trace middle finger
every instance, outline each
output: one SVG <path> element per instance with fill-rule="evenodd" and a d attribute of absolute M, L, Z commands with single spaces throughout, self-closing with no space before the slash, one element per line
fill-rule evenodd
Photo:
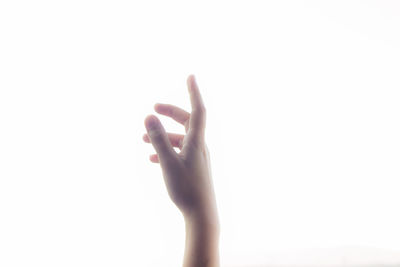
<path fill-rule="evenodd" d="M 158 104 L 155 104 L 154 108 L 156 112 L 166 116 L 170 117 L 176 121 L 183 125 L 187 128 L 190 116 L 190 113 L 180 108 L 173 105 L 157 103 Z"/>

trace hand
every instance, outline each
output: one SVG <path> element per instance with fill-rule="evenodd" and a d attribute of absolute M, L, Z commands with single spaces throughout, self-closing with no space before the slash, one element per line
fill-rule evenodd
<path fill-rule="evenodd" d="M 185 126 L 186 136 L 174 133 L 167 133 L 158 118 L 153 115 L 146 116 L 145 125 L 147 132 L 143 137 L 144 141 L 152 144 L 157 154 L 150 155 L 150 162 L 160 163 L 165 183 L 170 197 L 183 214 L 186 228 L 186 242 L 184 258 L 184 267 L 190 267 L 199 266 L 203 267 L 210 266 L 219 266 L 218 242 L 219 238 L 219 223 L 214 191 L 212 182 L 209 152 L 205 143 L 206 112 L 194 75 L 189 75 L 187 82 L 192 110 L 190 113 L 176 106 L 165 104 L 156 104 L 154 108 L 160 114 L 168 116 Z M 179 148 L 180 152 L 176 153 L 173 147 Z"/>
<path fill-rule="evenodd" d="M 148 133 L 143 136 L 145 142 L 152 143 L 157 153 L 150 156 L 152 162 L 161 164 L 164 180 L 170 197 L 183 214 L 185 218 L 203 216 L 211 217 L 216 215 L 215 197 L 212 182 L 209 152 L 204 140 L 206 121 L 206 112 L 203 101 L 193 75 L 190 75 L 187 80 L 187 84 L 192 108 L 192 112 L 190 113 L 176 106 L 165 104 L 156 104 L 154 108 L 157 113 L 170 117 L 185 127 L 186 135 L 182 135 L 174 133 L 166 133 L 164 128 L 159 120 L 156 116 L 152 115 L 147 116 L 145 120 L 145 125 Z M 176 153 L 173 147 L 179 148 L 180 152 Z"/>

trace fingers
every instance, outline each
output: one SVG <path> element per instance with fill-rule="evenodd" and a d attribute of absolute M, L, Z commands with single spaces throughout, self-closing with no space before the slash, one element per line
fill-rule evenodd
<path fill-rule="evenodd" d="M 151 162 L 155 163 L 159 163 L 159 159 L 157 154 L 151 154 L 149 158 Z"/>
<path fill-rule="evenodd" d="M 197 83 L 196 83 L 194 75 L 189 75 L 187 82 L 190 98 L 192 110 L 190 120 L 189 127 L 189 131 L 192 131 L 192 134 L 197 138 L 204 139 L 205 126 L 206 120 L 206 111 Z"/>
<path fill-rule="evenodd" d="M 179 123 L 185 126 L 186 127 L 188 127 L 187 121 L 188 122 L 190 117 L 190 113 L 180 108 L 173 105 L 157 103 L 154 107 L 155 111 L 163 115 L 170 117 Z"/>
<path fill-rule="evenodd" d="M 181 134 L 169 133 L 167 133 L 168 138 L 170 142 L 173 147 L 177 147 L 181 149 L 183 144 L 183 140 L 185 136 Z M 143 140 L 147 143 L 151 143 L 150 138 L 148 134 L 144 134 L 143 136 Z"/>
<path fill-rule="evenodd" d="M 157 117 L 153 115 L 148 115 L 145 120 L 145 125 L 150 141 L 155 149 L 158 155 L 158 157 L 161 162 L 168 161 L 176 156 L 176 153 L 172 147 L 164 128 L 161 123 Z"/>

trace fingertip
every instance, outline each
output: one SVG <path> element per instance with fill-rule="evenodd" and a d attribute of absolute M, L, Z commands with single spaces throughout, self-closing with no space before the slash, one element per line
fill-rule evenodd
<path fill-rule="evenodd" d="M 193 86 L 195 82 L 195 78 L 194 74 L 190 74 L 187 79 L 187 83 L 189 91 L 191 91 L 193 88 Z"/>
<path fill-rule="evenodd" d="M 153 154 L 149 156 L 149 160 L 154 163 L 159 163 L 158 157 L 157 154 Z"/>
<path fill-rule="evenodd" d="M 145 121 L 152 120 L 153 119 L 157 119 L 157 118 L 154 114 L 150 114 L 146 116 Z"/>
<path fill-rule="evenodd" d="M 151 114 L 152 115 L 148 115 L 145 119 L 145 126 L 147 130 L 150 130 L 156 128 L 159 122 L 158 118 L 155 115 Z"/>
<path fill-rule="evenodd" d="M 145 135 L 144 133 L 142 137 L 143 141 L 148 142 L 149 142 L 149 139 L 148 134 L 145 133 Z"/>
<path fill-rule="evenodd" d="M 157 113 L 162 114 L 166 112 L 167 110 L 167 105 L 165 104 L 160 103 L 156 103 L 154 106 L 154 109 Z"/>
<path fill-rule="evenodd" d="M 154 116 L 152 115 L 147 115 L 144 120 L 144 123 L 146 127 L 148 121 L 151 116 Z"/>
<path fill-rule="evenodd" d="M 154 110 L 158 111 L 162 105 L 161 103 L 155 103 L 154 106 Z"/>

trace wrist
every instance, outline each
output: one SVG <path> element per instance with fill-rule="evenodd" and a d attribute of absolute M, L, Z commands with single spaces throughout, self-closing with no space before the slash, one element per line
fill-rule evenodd
<path fill-rule="evenodd" d="M 187 229 L 198 231 L 199 231 L 205 234 L 211 234 L 217 237 L 219 236 L 220 229 L 220 225 L 218 215 L 216 211 L 211 211 L 203 212 L 195 211 L 197 212 L 192 212 L 189 214 L 185 214 L 184 217 L 185 224 Z"/>
<path fill-rule="evenodd" d="M 205 267 L 215 267 L 219 266 L 219 223 L 218 216 L 208 213 L 196 213 L 191 214 L 190 216 L 187 215 L 183 218 L 185 219 L 186 233 L 184 265 L 184 267 L 190 267 L 198 266 Z"/>

